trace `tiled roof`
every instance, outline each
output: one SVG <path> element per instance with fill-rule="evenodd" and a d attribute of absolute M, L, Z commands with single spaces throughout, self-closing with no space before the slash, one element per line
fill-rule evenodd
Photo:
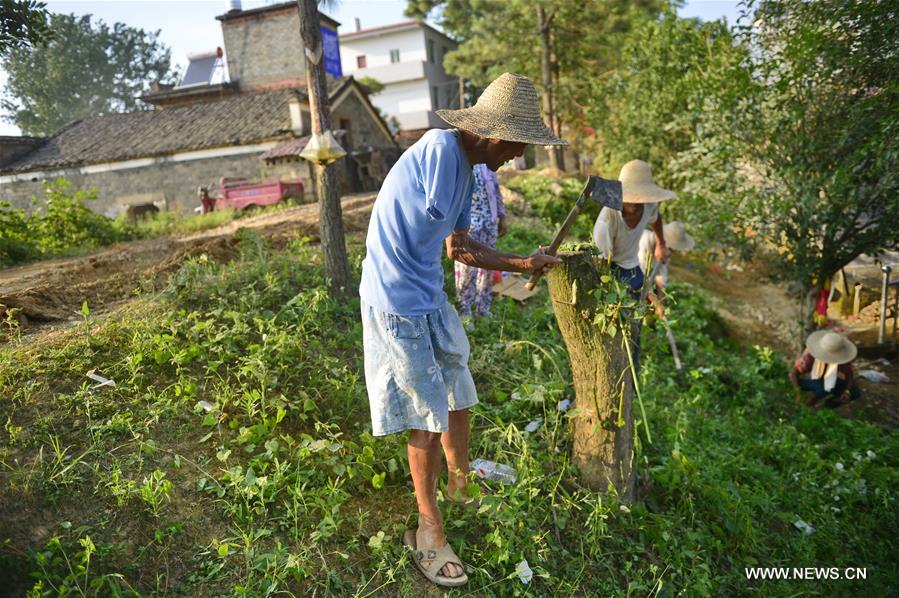
<path fill-rule="evenodd" d="M 161 109 L 95 116 L 70 123 L 33 151 L 3 167 L 0 172 L 11 173 L 52 168 L 63 168 L 173 154 L 180 152 L 251 144 L 286 137 L 292 132 L 287 102 L 292 97 L 307 101 L 306 90 L 281 89 L 273 91 L 233 95 L 219 100 Z M 329 80 L 329 94 L 333 99 L 351 79 Z"/>

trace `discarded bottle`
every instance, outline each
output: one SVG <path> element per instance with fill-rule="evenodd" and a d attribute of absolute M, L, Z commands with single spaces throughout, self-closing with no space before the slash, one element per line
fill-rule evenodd
<path fill-rule="evenodd" d="M 494 462 L 483 459 L 476 459 L 470 463 L 470 467 L 479 477 L 499 482 L 505 484 L 514 484 L 517 478 L 517 472 L 513 467 L 503 464 L 498 464 Z"/>

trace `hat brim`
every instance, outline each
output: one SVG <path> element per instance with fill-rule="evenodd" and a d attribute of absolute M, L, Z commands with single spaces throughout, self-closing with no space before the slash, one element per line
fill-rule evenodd
<path fill-rule="evenodd" d="M 823 362 L 831 364 L 843 364 L 852 361 L 857 355 L 857 347 L 850 341 L 844 337 L 844 342 L 840 351 L 834 352 L 829 351 L 822 347 L 821 342 L 825 335 L 833 332 L 830 330 L 819 330 L 809 335 L 806 343 L 806 347 L 813 357 Z"/>
<path fill-rule="evenodd" d="M 669 237 L 670 230 L 668 228 L 668 224 L 665 224 L 664 231 L 666 244 L 670 249 L 678 251 L 690 251 L 695 247 L 696 241 L 693 237 L 686 233 L 685 233 L 680 237 Z"/>
<path fill-rule="evenodd" d="M 624 184 L 622 189 L 623 193 L 623 203 L 656 203 L 669 200 L 676 198 L 676 193 L 653 184 L 643 185 L 630 185 Z"/>
<path fill-rule="evenodd" d="M 568 142 L 557 137 L 539 118 L 519 117 L 514 115 L 490 112 L 476 106 L 468 108 L 455 110 L 443 109 L 435 111 L 438 116 L 449 124 L 484 138 L 498 139 L 505 141 L 547 146 L 568 145 Z"/>
<path fill-rule="evenodd" d="M 691 251 L 695 246 L 696 242 L 694 238 L 685 233 L 684 237 L 673 242 L 669 241 L 666 237 L 666 243 L 669 248 L 678 251 L 685 251 L 683 252 Z"/>

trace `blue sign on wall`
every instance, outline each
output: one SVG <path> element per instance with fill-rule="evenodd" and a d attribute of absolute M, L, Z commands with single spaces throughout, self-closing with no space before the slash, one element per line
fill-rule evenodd
<path fill-rule="evenodd" d="M 331 73 L 335 77 L 342 77 L 342 72 L 338 36 L 337 32 L 321 25 L 322 42 L 324 66 L 327 73 Z"/>

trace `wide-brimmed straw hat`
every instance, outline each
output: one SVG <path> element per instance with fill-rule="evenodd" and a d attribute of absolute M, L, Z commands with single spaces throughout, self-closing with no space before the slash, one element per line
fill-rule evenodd
<path fill-rule="evenodd" d="M 623 203 L 655 203 L 676 198 L 676 194 L 672 191 L 661 188 L 654 184 L 651 171 L 650 165 L 642 160 L 632 160 L 623 166 L 619 175 L 619 180 L 622 184 L 623 198 Z"/>
<path fill-rule="evenodd" d="M 435 113 L 450 125 L 482 137 L 538 145 L 567 145 L 567 142 L 560 139 L 548 128 L 542 119 L 538 102 L 538 94 L 531 80 L 521 75 L 510 73 L 504 73 L 492 82 L 483 92 L 473 107 L 455 110 L 441 109 Z"/>
<path fill-rule="evenodd" d="M 695 245 L 695 239 L 686 233 L 686 226 L 681 222 L 675 221 L 664 224 L 663 229 L 666 244 L 670 249 L 678 251 L 691 251 Z"/>
<path fill-rule="evenodd" d="M 827 330 L 819 330 L 809 335 L 806 344 L 807 349 L 816 359 L 829 364 L 841 364 L 850 362 L 857 356 L 857 347 L 849 339 L 837 333 Z"/>

